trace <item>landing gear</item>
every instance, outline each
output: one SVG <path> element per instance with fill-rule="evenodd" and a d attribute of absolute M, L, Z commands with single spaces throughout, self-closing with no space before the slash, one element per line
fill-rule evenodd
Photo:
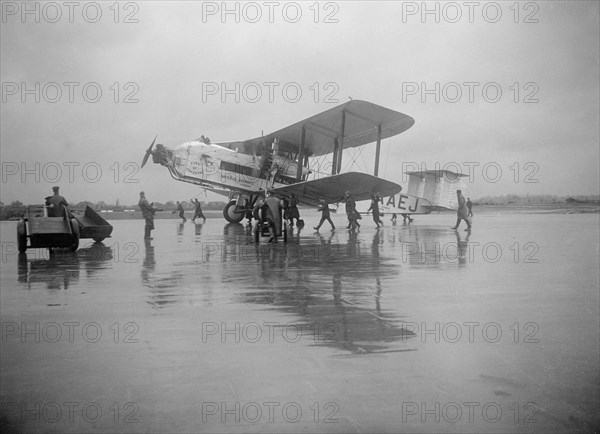
<path fill-rule="evenodd" d="M 71 228 L 72 232 L 73 242 L 70 247 L 71 252 L 72 251 L 76 251 L 77 250 L 79 246 L 80 234 L 79 224 L 76 219 L 72 219 L 70 220 Z"/>
<path fill-rule="evenodd" d="M 25 252 L 27 248 L 27 235 L 26 233 L 25 222 L 22 220 L 17 223 L 17 232 L 18 250 L 20 254 L 25 253 Z"/>
<path fill-rule="evenodd" d="M 238 223 L 242 221 L 244 217 L 245 211 L 237 211 L 237 201 L 232 199 L 225 207 L 223 211 L 223 215 L 226 220 L 231 223 Z"/>

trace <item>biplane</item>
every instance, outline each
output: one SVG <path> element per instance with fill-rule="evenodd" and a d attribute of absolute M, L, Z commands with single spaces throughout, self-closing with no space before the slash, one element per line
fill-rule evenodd
<path fill-rule="evenodd" d="M 246 212 L 270 189 L 280 198 L 290 198 L 292 194 L 302 203 L 317 207 L 322 198 L 328 203 L 338 203 L 346 191 L 350 191 L 355 201 L 367 200 L 375 193 L 384 200 L 381 212 L 415 214 L 425 214 L 437 209 L 457 209 L 455 189 L 465 187 L 459 178 L 464 175 L 445 170 L 408 172 L 410 185 L 405 193 L 399 184 L 378 177 L 381 144 L 382 140 L 402 133 L 412 127 L 414 119 L 407 115 L 366 101 L 352 100 L 267 135 L 247 140 L 213 143 L 203 136 L 199 139 L 181 144 L 173 149 L 157 143 L 155 138 L 143 157 L 142 168 L 151 156 L 153 162 L 166 167 L 173 179 L 197 185 L 207 190 L 227 196 L 229 200 L 223 211 L 224 218 L 231 223 L 241 222 Z M 343 150 L 376 142 L 374 175 L 360 172 L 341 173 Z M 324 170 L 314 161 L 331 154 L 331 159 Z"/>

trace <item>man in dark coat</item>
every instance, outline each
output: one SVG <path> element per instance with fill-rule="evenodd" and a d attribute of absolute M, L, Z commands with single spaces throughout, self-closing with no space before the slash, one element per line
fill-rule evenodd
<path fill-rule="evenodd" d="M 138 204 L 142 213 L 142 215 L 145 220 L 145 228 L 144 239 L 151 240 L 151 231 L 155 228 L 153 223 L 154 219 L 154 214 L 157 210 L 152 205 L 146 198 L 143 190 L 140 194 L 140 199 Z"/>
<path fill-rule="evenodd" d="M 48 206 L 48 217 L 62 217 L 63 213 L 62 206 L 69 206 L 65 198 L 59 194 L 59 187 L 54 185 L 53 190 L 53 196 L 49 196 L 45 198 L 46 202 L 46 206 Z"/>

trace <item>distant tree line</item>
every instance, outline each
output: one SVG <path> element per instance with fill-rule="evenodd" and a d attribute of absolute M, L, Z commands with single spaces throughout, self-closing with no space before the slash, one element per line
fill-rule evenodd
<path fill-rule="evenodd" d="M 485 196 L 473 201 L 474 204 L 479 205 L 528 205 L 562 203 L 599 203 L 600 199 L 599 196 L 568 196 L 546 195 L 528 195 L 524 196 L 513 194 L 505 194 L 507 195 L 495 196 Z"/>
<path fill-rule="evenodd" d="M 127 210 L 132 210 L 139 211 L 139 207 L 137 204 L 131 205 L 111 205 L 101 201 L 95 203 L 87 201 L 83 201 L 75 204 L 70 204 L 70 208 L 83 210 L 87 205 L 98 211 L 106 210 L 110 210 L 114 212 L 121 212 Z M 22 217 L 25 213 L 26 207 L 21 201 L 16 200 L 6 205 L 0 201 L 0 220 L 8 220 Z M 219 201 L 201 202 L 203 210 L 222 210 L 226 203 Z M 166 203 L 154 202 L 155 207 L 167 211 L 172 211 L 176 209 L 176 201 L 167 201 Z M 191 210 L 195 207 L 191 202 L 185 201 L 181 201 L 185 210 Z M 41 202 L 35 205 L 42 205 Z"/>

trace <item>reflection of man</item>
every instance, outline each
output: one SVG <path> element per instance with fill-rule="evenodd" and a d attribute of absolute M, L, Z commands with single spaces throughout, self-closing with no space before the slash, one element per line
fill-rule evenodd
<path fill-rule="evenodd" d="M 471 225 L 469 221 L 468 215 L 468 211 L 465 198 L 462 194 L 462 190 L 457 190 L 458 207 L 457 214 L 457 220 L 455 226 L 451 229 L 457 229 L 461 222 L 461 219 L 465 221 L 468 227 L 467 227 L 466 231 L 471 231 Z"/>
<path fill-rule="evenodd" d="M 154 221 L 154 214 L 156 210 L 148 201 L 145 196 L 145 194 L 142 190 L 140 193 L 140 199 L 138 204 L 142 213 L 142 215 L 145 220 L 145 228 L 144 239 L 151 240 L 151 232 L 154 228 L 153 219 Z"/>
<path fill-rule="evenodd" d="M 62 217 L 63 215 L 62 206 L 69 206 L 65 198 L 59 194 L 59 187 L 54 185 L 53 190 L 53 196 L 46 197 L 46 206 L 48 206 L 48 217 Z"/>

